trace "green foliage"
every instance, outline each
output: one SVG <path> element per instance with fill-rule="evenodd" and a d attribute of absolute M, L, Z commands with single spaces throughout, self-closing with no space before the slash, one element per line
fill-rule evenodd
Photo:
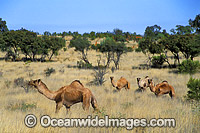
<path fill-rule="evenodd" d="M 163 54 L 159 55 L 161 56 L 153 56 L 151 62 L 152 62 L 152 66 L 158 68 L 161 66 L 162 66 L 166 59 L 166 56 Z"/>
<path fill-rule="evenodd" d="M 126 47 L 126 45 L 122 42 L 117 42 L 112 38 L 108 37 L 103 41 L 102 41 L 100 45 L 97 45 L 95 49 L 98 50 L 106 55 L 107 60 L 106 67 L 109 67 L 110 62 L 113 61 L 115 65 L 115 68 L 118 69 L 119 69 L 119 62 L 122 54 L 123 54 L 129 51 L 128 50 L 132 51 Z"/>
<path fill-rule="evenodd" d="M 80 51 L 81 52 L 85 50 L 85 49 L 88 50 L 90 45 L 90 43 L 87 38 L 84 38 L 80 37 L 75 39 L 74 39 L 70 41 L 69 47 L 74 47 L 76 51 Z"/>
<path fill-rule="evenodd" d="M 90 63 L 87 58 L 87 52 L 89 49 L 91 44 L 90 43 L 87 38 L 77 37 L 79 38 L 74 38 L 74 39 L 70 41 L 69 47 L 74 47 L 75 49 L 75 51 L 77 51 L 81 52 L 82 56 L 81 58 L 85 63 L 90 64 Z"/>
<path fill-rule="evenodd" d="M 189 59 L 190 60 L 185 60 L 179 65 L 178 70 L 180 73 L 186 73 L 193 74 L 199 71 L 200 67 L 200 65 L 199 61 L 193 61 Z"/>
<path fill-rule="evenodd" d="M 77 66 L 78 68 L 89 69 L 93 68 L 92 64 L 86 63 L 81 60 L 82 61 L 77 61 Z"/>
<path fill-rule="evenodd" d="M 6 26 L 6 21 L 3 21 L 1 17 L 0 20 L 0 34 L 4 32 L 8 31 L 7 24 Z"/>
<path fill-rule="evenodd" d="M 55 73 L 55 69 L 53 68 L 48 68 L 44 70 L 46 76 L 48 77 L 53 73 Z"/>
<path fill-rule="evenodd" d="M 138 48 L 139 52 L 140 50 L 145 54 L 149 52 L 149 53 L 154 54 L 159 54 L 163 52 L 164 50 L 164 46 L 161 42 L 160 44 L 160 41 L 153 41 L 152 39 L 148 38 L 143 38 L 145 39 L 141 39 L 139 42 L 139 46 Z"/>
<path fill-rule="evenodd" d="M 36 108 L 36 104 L 32 103 L 34 104 L 24 103 L 25 102 L 21 103 L 16 103 L 8 105 L 7 108 L 8 109 L 12 111 L 20 110 L 24 112 L 25 111 L 27 111 L 31 109 L 35 109 Z"/>
<path fill-rule="evenodd" d="M 187 86 L 189 89 L 189 91 L 187 93 L 187 99 L 190 100 L 200 101 L 200 79 L 195 79 L 191 77 L 187 84 Z"/>
<path fill-rule="evenodd" d="M 189 34 L 187 35 L 183 35 L 179 36 L 178 44 L 177 45 L 181 52 L 182 52 L 186 59 L 187 59 L 191 58 L 189 59 L 194 60 L 192 59 L 200 54 L 200 36 L 198 36 L 193 34 Z"/>
<path fill-rule="evenodd" d="M 189 22 L 190 26 L 194 28 L 196 30 L 196 34 L 197 32 L 199 35 L 200 31 L 200 14 L 196 15 L 196 16 L 194 20 L 190 19 Z"/>
<path fill-rule="evenodd" d="M 65 47 L 65 40 L 61 38 L 49 36 L 51 34 L 48 32 L 43 33 L 45 34 L 45 35 L 41 37 L 38 37 L 36 33 L 22 28 L 22 29 L 14 31 L 15 30 L 8 31 L 2 34 L 3 35 L 0 34 L 0 50 L 6 52 L 6 59 L 11 59 L 12 61 L 16 61 L 16 60 L 19 56 L 20 52 L 21 53 L 25 55 L 25 59 L 28 60 L 28 58 L 32 61 L 36 61 L 36 55 L 40 55 L 40 61 L 44 61 L 46 56 L 47 57 L 51 60 L 53 55 L 57 55 L 59 50 Z"/>
<path fill-rule="evenodd" d="M 193 30 L 191 26 L 188 26 L 176 25 L 177 29 L 176 27 L 176 34 L 181 35 L 190 34 L 194 31 Z"/>

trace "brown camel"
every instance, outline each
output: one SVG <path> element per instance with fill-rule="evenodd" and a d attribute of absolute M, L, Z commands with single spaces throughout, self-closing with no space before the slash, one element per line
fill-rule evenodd
<path fill-rule="evenodd" d="M 137 79 L 137 83 L 140 90 L 141 88 L 141 91 L 146 91 L 147 87 L 148 89 L 149 83 L 148 82 L 149 78 L 147 75 L 144 79 L 138 78 Z"/>
<path fill-rule="evenodd" d="M 166 81 L 162 81 L 164 82 L 157 84 L 155 87 L 153 82 L 152 79 L 150 79 L 148 80 L 149 84 L 150 90 L 155 93 L 156 96 L 164 95 L 165 94 L 169 94 L 171 98 L 174 98 L 175 97 L 175 93 L 174 88 Z"/>
<path fill-rule="evenodd" d="M 34 86 L 38 91 L 40 93 L 47 97 L 48 99 L 53 100 L 56 102 L 56 114 L 64 104 L 65 108 L 66 106 L 67 112 L 69 111 L 71 106 L 74 104 L 81 102 L 84 104 L 82 106 L 84 110 L 88 111 L 91 102 L 92 106 L 94 109 L 96 111 L 98 107 L 97 102 L 94 96 L 91 91 L 87 88 L 85 88 L 79 80 L 77 80 L 73 81 L 70 85 L 62 87 L 58 90 L 57 91 L 53 91 L 49 90 L 45 84 L 39 79 L 37 80 L 33 80 L 28 83 L 30 85 Z"/>
<path fill-rule="evenodd" d="M 110 77 L 113 88 L 114 87 L 119 91 L 123 88 L 125 87 L 126 90 L 130 89 L 130 83 L 123 77 L 122 77 L 116 82 L 114 81 L 114 77 Z"/>

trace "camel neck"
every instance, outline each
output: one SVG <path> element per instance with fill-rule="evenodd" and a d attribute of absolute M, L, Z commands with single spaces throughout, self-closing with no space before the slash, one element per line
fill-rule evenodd
<path fill-rule="evenodd" d="M 111 82 L 114 88 L 116 86 L 115 83 L 114 79 L 111 79 Z"/>
<path fill-rule="evenodd" d="M 150 90 L 153 92 L 155 92 L 155 87 L 152 83 L 150 86 Z"/>
<path fill-rule="evenodd" d="M 42 85 L 38 87 L 38 91 L 46 97 L 51 100 L 54 100 L 55 98 L 55 92 L 49 90 L 46 86 L 47 85 L 42 84 Z"/>

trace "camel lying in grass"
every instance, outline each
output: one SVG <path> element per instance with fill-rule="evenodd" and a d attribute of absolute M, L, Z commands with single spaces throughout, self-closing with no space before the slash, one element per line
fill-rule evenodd
<path fill-rule="evenodd" d="M 153 83 L 152 79 L 150 79 L 148 80 L 149 86 L 151 91 L 155 93 L 156 96 L 164 95 L 165 94 L 169 94 L 171 98 L 174 98 L 175 97 L 175 93 L 174 88 L 166 81 L 162 81 L 164 82 L 157 84 L 158 85 L 154 86 L 154 81 Z"/>
<path fill-rule="evenodd" d="M 53 100 L 56 102 L 56 113 L 58 113 L 58 112 L 63 105 L 66 107 L 68 113 L 68 110 L 69 112 L 71 106 L 74 104 L 81 102 L 83 103 L 83 109 L 88 111 L 89 110 L 90 102 L 95 111 L 98 107 L 97 102 L 94 96 L 91 91 L 87 88 L 84 87 L 82 83 L 78 80 L 73 81 L 70 85 L 62 87 L 58 90 L 57 91 L 53 91 L 49 90 L 45 84 L 39 79 L 37 80 L 33 80 L 28 83 L 30 85 L 34 86 L 38 91 L 40 93 L 47 97 L 48 99 Z"/>
<path fill-rule="evenodd" d="M 127 89 L 126 90 L 130 89 L 130 83 L 123 77 L 122 77 L 116 82 L 114 81 L 114 77 L 110 77 L 112 86 L 114 87 L 119 91 L 123 88 Z"/>
<path fill-rule="evenodd" d="M 141 91 L 146 91 L 147 87 L 148 89 L 149 83 L 148 82 L 149 78 L 147 75 L 144 79 L 138 78 L 137 77 L 137 82 L 138 86 Z"/>

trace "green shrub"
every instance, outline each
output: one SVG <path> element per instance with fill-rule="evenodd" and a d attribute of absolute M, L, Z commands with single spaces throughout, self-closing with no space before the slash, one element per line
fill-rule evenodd
<path fill-rule="evenodd" d="M 190 79 L 187 84 L 187 86 L 189 89 L 189 91 L 187 93 L 187 99 L 189 100 L 193 100 L 200 101 L 200 79 L 196 79 L 190 78 Z"/>
<path fill-rule="evenodd" d="M 78 68 L 89 69 L 93 68 L 92 64 L 88 63 L 84 63 L 83 61 L 77 61 L 77 66 Z"/>
<path fill-rule="evenodd" d="M 16 103 L 8 105 L 7 108 L 8 109 L 12 111 L 20 110 L 24 112 L 25 111 L 32 110 L 30 109 L 35 109 L 36 108 L 36 104 L 35 103 L 31 104 L 27 103 L 22 102 L 24 103 Z"/>
<path fill-rule="evenodd" d="M 179 65 L 178 70 L 180 73 L 188 73 L 193 74 L 197 72 L 200 68 L 200 64 L 199 61 L 193 61 L 189 59 L 190 60 L 185 60 Z"/>
<path fill-rule="evenodd" d="M 165 61 L 166 57 L 164 54 L 159 55 L 161 56 L 153 56 L 151 62 L 152 62 L 152 66 L 157 68 L 161 66 L 162 66 Z"/>
<path fill-rule="evenodd" d="M 53 73 L 55 73 L 55 69 L 53 68 L 48 68 L 43 71 L 45 71 L 45 75 L 48 76 L 49 76 Z"/>

